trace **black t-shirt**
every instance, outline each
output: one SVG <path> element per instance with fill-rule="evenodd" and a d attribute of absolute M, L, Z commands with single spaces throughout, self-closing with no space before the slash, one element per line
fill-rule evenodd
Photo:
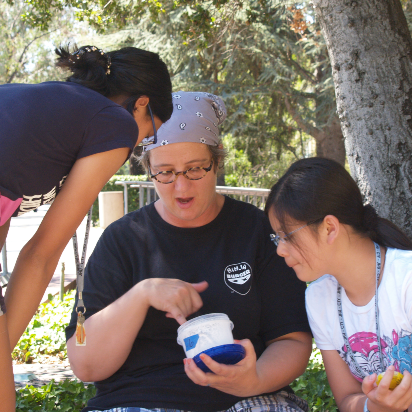
<path fill-rule="evenodd" d="M 265 349 L 265 342 L 295 331 L 310 332 L 304 304 L 305 283 L 299 281 L 294 273 L 276 253 L 275 245 L 270 241 L 271 228 L 262 211 L 249 204 L 226 198 L 224 205 L 218 216 L 207 225 L 196 228 L 181 228 L 170 225 L 161 218 L 152 204 L 129 214 L 110 225 L 102 235 L 87 265 L 85 276 L 85 286 L 83 295 L 87 318 L 110 304 L 125 293 L 134 285 L 146 278 L 176 278 L 192 283 L 206 280 L 210 285 L 201 295 L 204 306 L 189 318 L 210 313 L 226 313 L 234 324 L 233 334 L 235 339 L 250 338 L 259 357 Z M 149 408 L 169 408 L 193 411 L 214 411 L 225 410 L 242 399 L 211 388 L 194 384 L 185 374 L 183 364 L 184 350 L 176 341 L 179 324 L 173 319 L 166 318 L 164 312 L 150 308 L 144 323 L 125 362 L 116 373 L 107 379 L 96 383 L 97 391 L 96 397 L 90 400 L 86 411 L 131 406 Z M 75 331 L 76 314 L 73 310 L 70 324 L 66 330 L 66 339 L 70 338 Z M 252 272 L 250 278 L 243 283 L 246 278 L 244 266 Z"/>
<path fill-rule="evenodd" d="M 0 194 L 12 200 L 23 199 L 21 204 L 14 216 L 20 215 L 52 201 L 55 197 L 76 160 L 91 155 L 127 146 L 132 151 L 138 137 L 138 129 L 135 120 L 125 109 L 97 92 L 77 84 L 68 82 L 47 82 L 38 84 L 8 84 L 0 86 Z"/>

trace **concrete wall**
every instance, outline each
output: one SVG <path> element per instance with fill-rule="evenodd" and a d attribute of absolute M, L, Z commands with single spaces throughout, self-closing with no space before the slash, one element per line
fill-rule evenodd
<path fill-rule="evenodd" d="M 117 219 L 121 218 L 124 214 L 123 191 L 108 191 L 106 192 L 100 192 L 98 196 L 99 202 L 99 215 L 100 227 L 104 229 Z"/>

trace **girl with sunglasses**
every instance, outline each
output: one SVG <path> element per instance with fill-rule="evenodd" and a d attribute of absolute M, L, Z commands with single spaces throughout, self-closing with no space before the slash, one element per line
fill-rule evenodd
<path fill-rule="evenodd" d="M 276 235 L 271 237 L 277 246 L 277 252 L 295 272 L 299 279 L 311 283 L 306 292 L 306 307 L 310 324 L 317 347 L 321 350 L 329 383 L 338 406 L 341 412 L 377 412 L 412 411 L 412 242 L 404 233 L 388 220 L 379 217 L 371 205 L 364 206 L 359 188 L 344 167 L 332 160 L 320 158 L 310 158 L 296 161 L 273 187 L 267 202 L 266 210 Z"/>
<path fill-rule="evenodd" d="M 104 185 L 127 159 L 135 146 L 147 136 L 156 135 L 156 129 L 171 116 L 173 110 L 171 96 L 171 82 L 166 66 L 157 54 L 131 47 L 106 53 L 93 46 L 85 46 L 71 52 L 67 46 L 55 50 L 58 55 L 57 65 L 72 72 L 65 82 L 48 82 L 37 84 L 8 84 L 0 86 L 0 250 L 4 244 L 12 216 L 19 216 L 44 204 L 52 204 L 36 233 L 21 251 L 10 279 L 4 300 L 0 290 L 0 387 L 1 411 L 15 411 L 14 384 L 10 354 L 37 308 L 65 247 Z"/>

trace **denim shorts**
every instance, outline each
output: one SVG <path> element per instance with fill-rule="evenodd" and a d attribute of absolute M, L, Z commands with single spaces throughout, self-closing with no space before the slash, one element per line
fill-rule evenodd
<path fill-rule="evenodd" d="M 292 393 L 289 393 L 285 391 L 281 391 L 274 394 L 258 396 L 245 399 L 237 403 L 224 412 L 308 412 L 309 408 L 307 402 Z M 164 409 L 162 408 L 150 409 L 135 407 L 121 407 L 117 408 L 113 408 L 102 412 L 190 412 L 176 409 Z M 91 412 L 101 412 L 96 410 Z"/>

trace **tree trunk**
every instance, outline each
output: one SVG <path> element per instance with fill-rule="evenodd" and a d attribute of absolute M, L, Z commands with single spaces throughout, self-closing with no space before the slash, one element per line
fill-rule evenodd
<path fill-rule="evenodd" d="M 129 174 L 132 175 L 142 175 L 146 174 L 146 171 L 145 171 L 143 166 L 140 164 L 139 159 L 142 153 L 142 147 L 138 146 L 136 147 L 135 147 L 131 156 L 129 160 Z"/>
<path fill-rule="evenodd" d="M 316 150 L 317 156 L 329 158 L 335 160 L 345 166 L 345 149 L 343 135 L 340 124 L 339 120 L 336 115 L 331 124 L 322 128 L 322 133 L 317 136 L 319 138 L 315 138 L 316 142 Z"/>
<path fill-rule="evenodd" d="M 352 175 L 357 182 L 364 196 L 366 203 L 372 203 L 380 216 L 388 218 L 404 230 L 412 238 L 412 41 L 399 0 L 314 0 L 315 14 L 322 28 L 332 65 L 338 113 L 341 121 L 347 155 Z"/>
<path fill-rule="evenodd" d="M 320 127 L 315 127 L 309 123 L 305 122 L 292 105 L 287 97 L 284 96 L 286 108 L 299 127 L 306 133 L 312 136 L 316 142 L 316 150 L 317 156 L 329 158 L 334 160 L 344 165 L 345 163 L 345 149 L 341 127 L 339 120 L 335 115 L 330 124 Z"/>

